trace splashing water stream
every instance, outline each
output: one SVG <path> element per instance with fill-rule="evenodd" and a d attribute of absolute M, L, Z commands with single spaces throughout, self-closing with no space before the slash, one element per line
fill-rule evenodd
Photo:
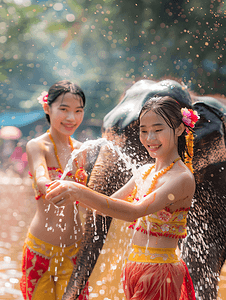
<path fill-rule="evenodd" d="M 66 176 L 68 172 L 72 170 L 73 162 L 76 157 L 81 153 L 87 150 L 92 150 L 96 147 L 108 146 L 111 150 L 116 152 L 121 160 L 125 163 L 127 171 L 132 169 L 133 176 L 137 168 L 131 161 L 131 158 L 121 151 L 119 147 L 112 142 L 108 140 L 105 138 L 99 138 L 95 140 L 89 140 L 85 141 L 79 149 L 74 149 L 64 171 L 62 176 L 60 180 L 63 180 Z"/>
<path fill-rule="evenodd" d="M 120 150 L 119 146 L 115 145 L 114 143 L 110 141 L 105 138 L 100 138 L 96 140 L 89 140 L 85 141 L 79 149 L 75 149 L 71 154 L 71 156 L 61 177 L 60 180 L 64 180 L 65 176 L 66 177 L 67 173 L 71 171 L 73 167 L 73 162 L 79 154 L 83 152 L 84 151 L 90 151 L 97 147 L 107 146 L 110 149 L 118 154 L 120 160 L 121 159 L 125 164 L 125 169 L 128 170 L 132 170 L 132 173 L 135 177 L 137 169 L 137 165 L 136 165 L 131 162 L 131 158 Z M 93 210 L 93 217 L 95 229 L 94 233 L 95 237 L 93 238 L 98 239 L 97 233 L 96 218 L 96 212 L 97 211 Z M 76 216 L 78 212 L 76 205 L 74 205 L 74 219 L 76 219 Z"/>

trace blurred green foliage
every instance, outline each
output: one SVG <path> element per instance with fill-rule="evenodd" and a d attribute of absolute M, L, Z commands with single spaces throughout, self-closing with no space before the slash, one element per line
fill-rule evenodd
<path fill-rule="evenodd" d="M 226 4 L 221 0 L 180 0 L 176 1 L 132 0 L 95 0 L 41 1 L 34 5 L 28 0 L 21 0 L 20 4 L 16 4 L 11 0 L 5 0 L 1 2 L 0 42 L 2 46 L 0 52 L 1 63 L 0 76 L 6 100 L 1 101 L 2 108 L 9 107 L 24 109 L 34 109 L 38 107 L 36 100 L 38 93 L 56 81 L 65 78 L 78 81 L 85 91 L 89 99 L 87 118 L 102 118 L 119 100 L 123 92 L 135 81 L 141 78 L 147 77 L 154 80 L 167 76 L 178 78 L 182 81 L 192 90 L 200 94 L 226 94 L 225 78 L 226 70 L 225 49 L 226 37 L 225 33 L 226 23 Z M 20 87 L 15 87 L 19 79 L 24 81 L 24 96 L 17 92 Z M 14 90 L 14 97 L 9 98 L 9 89 Z"/>
<path fill-rule="evenodd" d="M 38 5 L 31 5 L 28 7 L 22 7 L 17 5 L 13 3 L 2 2 L 0 11 L 1 25 L 0 29 L 1 37 L 1 44 L 2 46 L 0 51 L 1 65 L 0 81 L 4 81 L 6 79 L 11 77 L 10 72 L 14 72 L 12 76 L 16 76 L 21 72 L 18 67 L 18 62 L 22 62 L 27 59 L 29 59 L 25 50 L 30 45 L 29 41 L 31 38 L 30 30 L 32 25 L 33 26 L 39 22 L 38 16 L 43 12 L 43 8 Z"/>

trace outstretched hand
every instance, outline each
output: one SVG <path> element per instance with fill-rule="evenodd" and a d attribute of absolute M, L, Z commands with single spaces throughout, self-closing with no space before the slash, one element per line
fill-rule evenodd
<path fill-rule="evenodd" d="M 65 205 L 69 202 L 74 202 L 79 199 L 78 194 L 79 187 L 81 187 L 81 185 L 74 182 L 68 181 L 53 181 L 49 186 L 47 189 L 46 200 L 47 200 L 51 201 L 54 205 L 59 206 Z"/>

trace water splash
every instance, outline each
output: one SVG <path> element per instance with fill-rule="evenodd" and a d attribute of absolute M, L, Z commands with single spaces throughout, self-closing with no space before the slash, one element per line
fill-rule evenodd
<path fill-rule="evenodd" d="M 60 180 L 64 180 L 65 176 L 66 178 L 67 173 L 71 171 L 73 167 L 73 161 L 77 158 L 79 154 L 85 151 L 90 151 L 98 147 L 106 146 L 110 149 L 118 154 L 120 160 L 121 159 L 125 164 L 126 170 L 132 170 L 133 175 L 134 175 L 136 170 L 137 170 L 137 165 L 133 164 L 129 156 L 122 152 L 119 146 L 114 144 L 113 142 L 108 140 L 105 138 L 99 138 L 95 140 L 89 140 L 85 141 L 79 149 L 74 149 L 64 171 L 62 176 Z"/>

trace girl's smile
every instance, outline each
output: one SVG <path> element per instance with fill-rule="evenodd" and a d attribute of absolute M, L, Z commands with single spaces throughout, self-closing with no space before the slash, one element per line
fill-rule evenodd
<path fill-rule="evenodd" d="M 154 151 L 158 150 L 161 146 L 162 145 L 147 145 L 150 151 Z"/>
<path fill-rule="evenodd" d="M 62 123 L 62 124 L 65 128 L 66 130 L 71 131 L 69 130 L 74 130 L 74 127 L 77 125 L 73 124 L 68 124 Z"/>

